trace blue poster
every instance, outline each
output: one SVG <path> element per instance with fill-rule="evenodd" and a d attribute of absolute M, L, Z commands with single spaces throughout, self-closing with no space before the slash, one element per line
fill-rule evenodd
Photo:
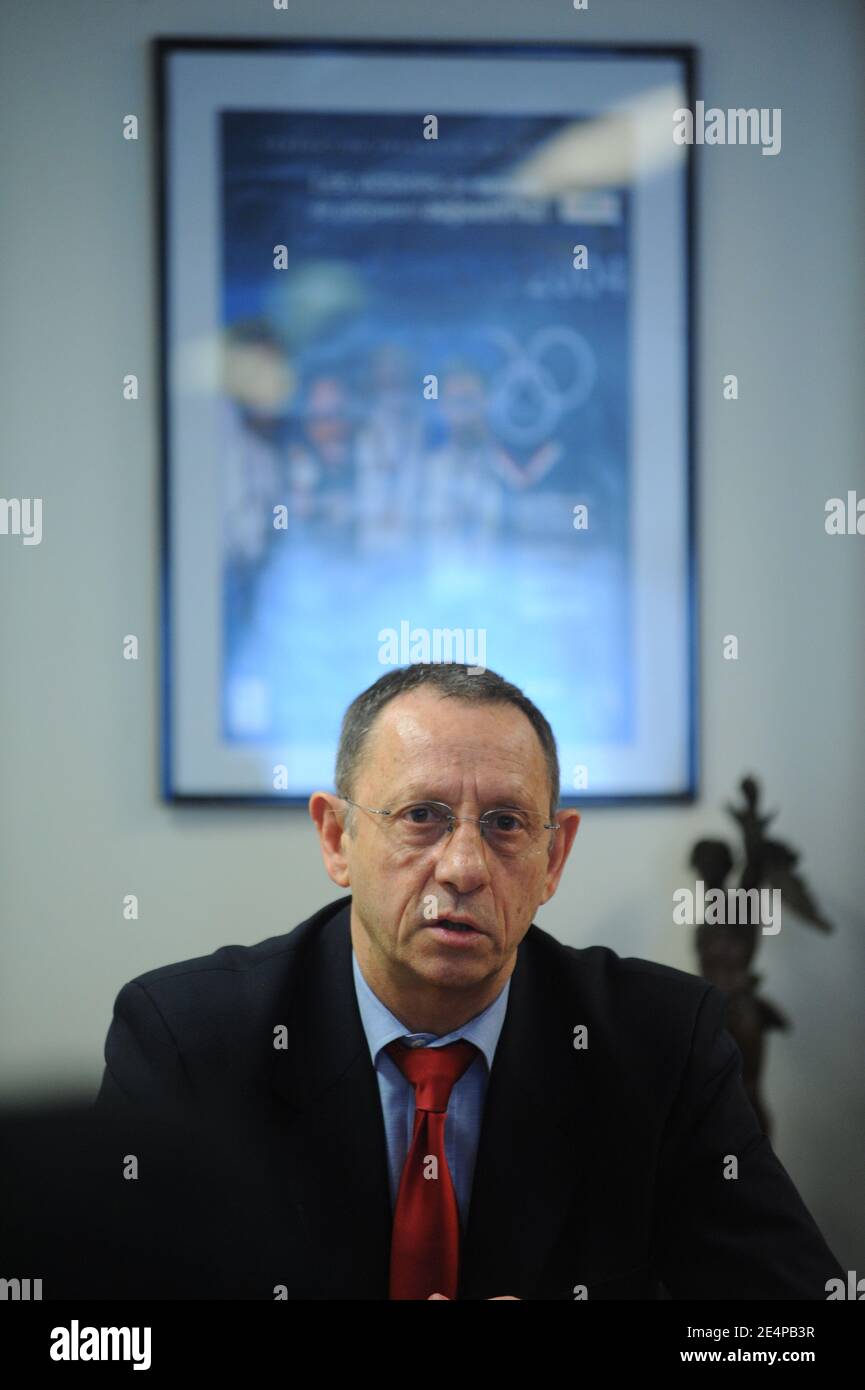
<path fill-rule="evenodd" d="M 221 300 L 225 363 L 219 444 L 223 535 L 222 735 L 226 741 L 333 749 L 345 705 L 392 664 L 453 659 L 496 670 L 542 704 L 560 743 L 626 744 L 633 735 L 630 470 L 629 189 L 625 186 L 541 196 L 530 184 L 531 160 L 575 117 L 450 114 L 433 131 L 415 114 L 220 112 Z M 317 784 L 331 784 L 333 751 L 317 770 Z M 295 790 L 311 785 L 307 766 Z"/>

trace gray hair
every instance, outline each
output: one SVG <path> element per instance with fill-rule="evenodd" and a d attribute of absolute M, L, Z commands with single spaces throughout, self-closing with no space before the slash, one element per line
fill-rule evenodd
<path fill-rule="evenodd" d="M 339 796 L 352 796 L 366 740 L 379 713 L 393 698 L 422 686 L 429 686 L 441 697 L 491 704 L 508 703 L 522 711 L 536 732 L 545 758 L 550 786 L 550 816 L 555 817 L 560 791 L 560 774 L 555 738 L 546 717 L 519 688 L 491 670 L 472 673 L 470 665 L 459 663 L 416 663 L 386 673 L 353 700 L 343 716 L 334 777 Z"/>

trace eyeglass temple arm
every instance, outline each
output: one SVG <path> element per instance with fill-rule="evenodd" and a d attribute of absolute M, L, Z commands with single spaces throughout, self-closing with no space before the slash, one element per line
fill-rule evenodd
<path fill-rule="evenodd" d="M 385 809 L 384 810 L 367 807 L 360 804 L 345 796 L 339 796 L 343 800 L 348 804 L 354 806 L 358 809 L 363 809 L 372 814 L 388 816 L 393 814 L 391 810 Z"/>

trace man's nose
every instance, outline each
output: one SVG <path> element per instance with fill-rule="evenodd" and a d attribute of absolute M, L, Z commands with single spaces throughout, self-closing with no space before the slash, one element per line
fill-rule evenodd
<path fill-rule="evenodd" d="M 436 877 L 441 881 L 451 882 L 460 892 L 468 892 L 489 880 L 488 849 L 482 835 L 480 825 L 475 822 L 465 820 L 455 822 L 453 830 L 444 834 L 436 866 Z"/>

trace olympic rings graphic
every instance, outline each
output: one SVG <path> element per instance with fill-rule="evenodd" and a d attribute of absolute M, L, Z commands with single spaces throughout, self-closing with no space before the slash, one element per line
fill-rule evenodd
<path fill-rule="evenodd" d="M 596 355 L 582 335 L 565 325 L 555 325 L 534 332 L 524 351 L 515 336 L 506 330 L 492 329 L 485 333 L 506 356 L 505 365 L 496 371 L 489 402 L 490 421 L 499 436 L 513 446 L 531 447 L 551 435 L 566 412 L 581 407 L 590 396 L 597 378 Z"/>

